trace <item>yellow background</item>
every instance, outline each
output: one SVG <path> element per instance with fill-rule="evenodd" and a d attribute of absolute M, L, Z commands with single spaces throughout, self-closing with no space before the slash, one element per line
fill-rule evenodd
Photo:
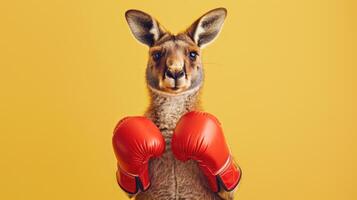
<path fill-rule="evenodd" d="M 39 199 L 123 199 L 124 195 L 116 185 L 115 176 L 115 160 L 111 145 L 111 138 L 113 127 L 122 116 L 143 114 L 148 102 L 144 73 L 147 56 L 147 48 L 139 44 L 132 36 L 124 18 L 124 11 L 132 8 L 141 9 L 155 16 L 165 27 L 174 32 L 182 30 L 203 13 L 213 8 L 222 6 L 228 8 L 228 17 L 219 38 L 202 52 L 206 78 L 202 102 L 206 110 L 218 116 L 223 125 L 227 139 L 244 172 L 237 199 L 248 200 L 270 199 L 279 200 L 317 200 L 352 200 L 357 199 L 357 167 L 356 48 L 356 1 L 330 0 L 279 0 L 199 1 L 108 1 L 33 0 L 29 1 L 2 1 L 0 8 L 0 126 L 0 199 Z"/>

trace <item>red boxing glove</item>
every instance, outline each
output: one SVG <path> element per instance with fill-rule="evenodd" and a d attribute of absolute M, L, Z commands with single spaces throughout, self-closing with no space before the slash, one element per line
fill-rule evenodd
<path fill-rule="evenodd" d="M 212 115 L 202 112 L 192 111 L 182 116 L 175 129 L 171 145 L 173 153 L 178 160 L 185 161 L 191 159 L 196 160 L 201 170 L 207 178 L 212 191 L 217 192 L 220 190 L 220 184 L 227 191 L 233 190 L 238 184 L 241 177 L 241 170 L 234 163 L 230 154 L 230 151 L 225 141 L 224 136 L 219 121 Z"/>
<path fill-rule="evenodd" d="M 115 128 L 112 140 L 115 153 L 117 159 L 118 169 L 116 174 L 118 183 L 123 190 L 129 193 L 133 194 L 137 193 L 139 189 L 145 191 L 150 187 L 150 181 L 148 171 L 148 160 L 153 157 L 158 157 L 162 155 L 165 149 L 165 141 L 156 125 L 146 117 L 128 117 L 121 120 Z"/>

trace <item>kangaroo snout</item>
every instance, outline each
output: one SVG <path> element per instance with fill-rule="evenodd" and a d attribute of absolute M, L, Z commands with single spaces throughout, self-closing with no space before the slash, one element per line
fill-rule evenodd
<path fill-rule="evenodd" d="M 172 71 L 168 69 L 169 70 L 166 70 L 165 76 L 169 78 L 175 79 L 175 80 L 183 77 L 185 74 L 184 70 L 176 70 Z"/>

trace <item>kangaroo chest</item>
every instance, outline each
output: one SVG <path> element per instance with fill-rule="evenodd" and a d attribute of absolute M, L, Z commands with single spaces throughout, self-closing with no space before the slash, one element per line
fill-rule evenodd
<path fill-rule="evenodd" d="M 205 179 L 205 178 L 199 169 L 196 162 L 192 161 L 183 162 L 176 160 L 171 150 L 171 140 L 174 129 L 178 121 L 182 115 L 189 111 L 196 109 L 197 105 L 197 94 L 193 95 L 190 95 L 178 97 L 156 97 L 149 108 L 145 115 L 153 121 L 157 125 L 164 137 L 166 142 L 166 149 L 164 154 L 159 158 L 151 160 L 149 164 L 149 172 L 151 180 L 151 185 L 148 191 L 141 193 L 136 196 L 136 200 L 144 200 L 153 199 L 157 200 L 166 199 L 188 199 L 192 200 L 207 199 L 220 199 L 217 194 L 211 192 Z"/>

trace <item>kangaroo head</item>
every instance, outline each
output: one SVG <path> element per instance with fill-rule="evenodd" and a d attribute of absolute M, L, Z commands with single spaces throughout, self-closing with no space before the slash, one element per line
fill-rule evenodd
<path fill-rule="evenodd" d="M 130 28 L 136 39 L 149 47 L 149 57 L 146 72 L 146 77 L 147 83 L 150 89 L 171 94 L 179 94 L 192 89 L 200 87 L 203 81 L 203 72 L 201 58 L 201 49 L 216 38 L 220 31 L 227 13 L 225 8 L 217 8 L 206 13 L 197 20 L 186 30 L 177 34 L 172 34 L 163 28 L 156 19 L 145 13 L 138 10 L 128 10 L 125 15 Z"/>

